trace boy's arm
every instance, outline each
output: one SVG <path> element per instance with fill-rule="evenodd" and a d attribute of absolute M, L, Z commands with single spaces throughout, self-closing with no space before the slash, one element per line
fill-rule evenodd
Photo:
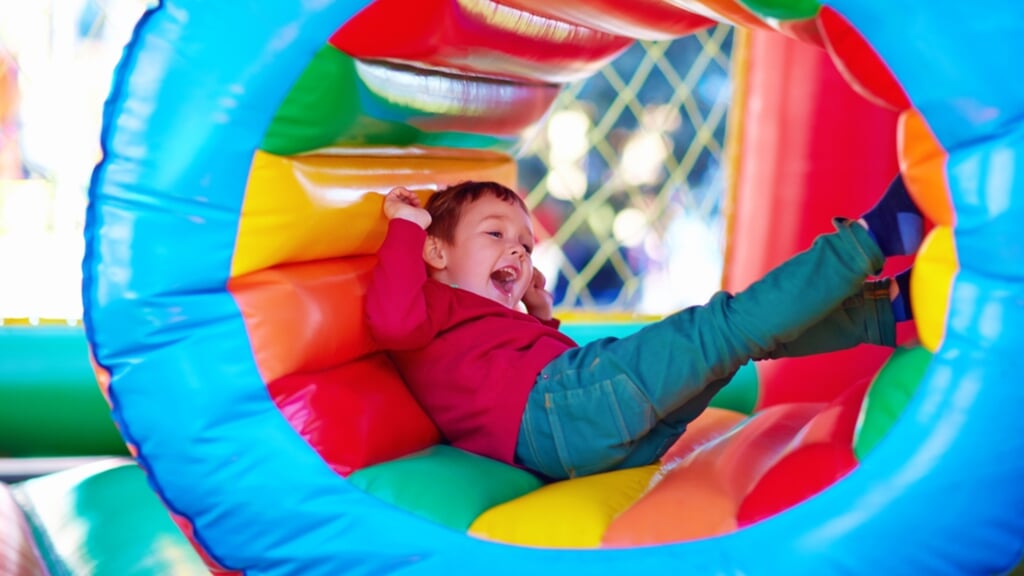
<path fill-rule="evenodd" d="M 371 335 L 381 348 L 389 350 L 406 350 L 420 348 L 428 344 L 438 331 L 443 320 L 427 304 L 428 279 L 421 252 L 427 235 L 418 224 L 401 218 L 396 218 L 389 221 L 386 237 L 378 252 L 378 261 L 373 271 L 366 298 L 366 317 Z M 435 311 L 446 309 L 444 304 L 435 302 Z M 431 296 L 445 298 L 445 294 L 439 293 Z"/>
<path fill-rule="evenodd" d="M 556 330 L 560 329 L 560 320 L 554 317 L 552 317 L 546 320 L 539 319 L 543 325 Z"/>

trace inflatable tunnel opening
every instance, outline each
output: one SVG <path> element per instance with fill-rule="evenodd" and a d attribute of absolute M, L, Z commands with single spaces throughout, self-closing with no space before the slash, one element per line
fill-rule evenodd
<path fill-rule="evenodd" d="M 700 573 L 786 573 L 887 570 L 926 573 L 1000 573 L 1020 557 L 1021 464 L 1013 464 L 1020 424 L 1008 408 L 1022 399 L 1012 381 L 1021 274 L 1014 223 L 1023 192 L 1013 170 L 1023 93 L 1000 82 L 1010 63 L 997 46 L 1019 36 L 1023 13 L 1013 1 L 991 0 L 983 10 L 951 2 L 707 0 L 692 3 L 588 1 L 469 3 L 448 0 L 290 3 L 254 8 L 184 1 L 157 4 L 140 21 L 119 65 L 104 114 L 103 153 L 90 185 L 83 286 L 84 322 L 96 370 L 118 429 L 151 485 L 212 572 L 271 573 L 612 570 L 675 569 Z M 897 171 L 931 227 L 914 260 L 911 293 L 918 338 L 894 352 L 875 350 L 793 367 L 746 367 L 658 463 L 557 482 L 449 445 L 365 326 L 366 299 L 385 230 L 383 195 L 401 185 L 421 198 L 464 180 L 500 182 L 540 205 L 523 172 L 557 190 L 563 212 L 535 210 L 535 228 L 554 241 L 537 264 L 553 267 L 559 301 L 594 308 L 618 302 L 635 312 L 618 317 L 563 314 L 564 330 L 578 341 L 633 333 L 654 320 L 630 282 L 630 257 L 653 249 L 629 235 L 644 206 L 666 201 L 669 185 L 640 199 L 630 195 L 667 167 L 680 187 L 685 169 L 712 157 L 728 181 L 723 288 L 736 292 L 825 229 L 828 216 L 856 214 L 871 205 Z M 706 152 L 723 140 L 725 103 L 695 111 L 671 93 L 661 108 L 631 110 L 640 135 L 616 149 L 614 125 L 567 106 L 583 80 L 632 53 L 666 53 L 670 39 L 697 37 L 710 46 L 689 67 L 708 66 L 730 44 L 734 63 L 727 153 Z M 642 123 L 679 111 L 716 122 L 687 136 L 705 145 L 678 161 L 665 134 Z M 565 240 L 585 225 L 610 230 L 604 261 L 567 270 Z M 603 132 L 604 166 L 587 162 L 567 134 Z M 610 293 L 591 292 L 583 279 L 617 267 L 627 271 Z M 637 202 L 589 212 L 583 199 L 616 194 Z M 645 56 L 636 65 L 685 83 L 687 74 Z M 516 160 L 554 141 L 542 168 Z M 606 73 L 607 88 L 627 95 L 638 87 Z M 587 170 L 603 170 L 603 185 L 589 191 Z M 630 160 L 619 174 L 608 171 L 616 153 Z M 906 43 L 908 25 L 929 42 Z M 245 22 L 226 35 L 224 22 Z"/>

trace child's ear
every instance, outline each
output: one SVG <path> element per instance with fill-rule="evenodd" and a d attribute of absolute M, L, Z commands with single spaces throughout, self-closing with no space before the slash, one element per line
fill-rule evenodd
<path fill-rule="evenodd" d="M 442 270 L 446 268 L 446 254 L 444 248 L 443 242 L 435 236 L 428 236 L 424 245 L 423 253 L 423 257 L 426 263 L 433 269 Z"/>

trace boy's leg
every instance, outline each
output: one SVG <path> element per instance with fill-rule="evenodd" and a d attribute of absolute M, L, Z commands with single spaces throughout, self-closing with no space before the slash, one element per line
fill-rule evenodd
<path fill-rule="evenodd" d="M 895 347 L 895 319 L 894 308 L 898 311 L 903 304 L 897 305 L 890 301 L 889 279 L 865 282 L 861 292 L 846 299 L 825 318 L 808 329 L 793 341 L 781 344 L 769 353 L 766 358 L 796 357 L 842 350 L 866 343 Z M 706 388 L 656 424 L 645 437 L 637 441 L 627 457 L 615 467 L 622 468 L 644 465 L 660 458 L 685 432 L 689 424 L 706 409 L 717 392 L 730 382 L 731 378 L 711 382 Z"/>
<path fill-rule="evenodd" d="M 614 359 L 644 393 L 659 419 L 674 411 L 711 382 L 729 378 L 741 365 L 754 358 L 767 358 L 782 345 L 795 341 L 809 329 L 833 315 L 848 298 L 862 293 L 867 276 L 880 272 L 885 257 L 864 228 L 852 222 L 836 219 L 837 232 L 819 237 L 809 249 L 787 260 L 745 290 L 733 296 L 723 293 L 716 294 L 706 306 L 688 308 L 647 327 L 633 336 L 599 345 L 601 357 Z"/>
<path fill-rule="evenodd" d="M 863 343 L 895 347 L 895 323 L 913 318 L 909 295 L 912 270 L 908 268 L 894 277 L 864 283 L 862 291 L 843 301 L 841 305 L 821 321 L 815 324 L 793 341 L 781 344 L 766 357 L 756 359 L 796 357 L 844 350 Z M 895 299 L 891 294 L 894 283 L 896 288 Z"/>
<path fill-rule="evenodd" d="M 766 358 L 783 343 L 791 342 L 832 313 L 844 300 L 861 291 L 866 276 L 878 273 L 884 263 L 883 254 L 864 228 L 853 222 L 836 219 L 837 232 L 819 237 L 810 248 L 786 261 L 745 290 L 733 296 L 723 292 L 715 295 L 707 305 L 687 308 L 622 339 L 603 339 L 564 353 L 541 372 L 524 415 L 517 455 L 524 464 L 554 477 L 581 475 L 618 467 L 657 424 L 672 415 L 714 383 L 727 381 L 741 365 L 753 358 Z M 560 463 L 552 470 L 537 469 L 534 462 L 551 453 L 550 445 L 544 446 L 550 438 Z"/>
<path fill-rule="evenodd" d="M 865 282 L 861 291 L 845 300 L 826 317 L 809 328 L 792 341 L 781 343 L 764 357 L 755 357 L 756 360 L 804 356 L 848 349 L 864 343 L 893 347 L 896 339 L 895 330 L 894 304 L 890 299 L 890 279 Z"/>

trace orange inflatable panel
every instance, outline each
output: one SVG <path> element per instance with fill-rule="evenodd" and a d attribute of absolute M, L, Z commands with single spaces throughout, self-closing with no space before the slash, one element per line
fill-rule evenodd
<path fill-rule="evenodd" d="M 361 256 L 281 266 L 231 279 L 228 286 L 243 316 L 257 363 L 264 381 L 273 381 L 290 373 L 317 371 L 367 355 L 376 349 L 365 325 L 363 315 L 364 297 L 376 256 Z"/>
<path fill-rule="evenodd" d="M 947 179 L 948 152 L 944 149 L 919 111 L 915 109 L 909 109 L 901 113 L 898 126 L 898 141 L 901 171 L 908 191 L 923 214 L 937 225 L 951 227 L 955 225 L 955 214 Z"/>
<path fill-rule="evenodd" d="M 699 417 L 689 424 L 686 431 L 661 459 L 664 464 L 670 466 L 684 459 L 713 441 L 723 436 L 744 421 L 749 415 L 742 413 L 722 408 L 708 407 Z"/>
<path fill-rule="evenodd" d="M 687 6 L 699 13 L 707 15 L 715 19 L 746 28 L 753 29 L 772 29 L 755 14 L 746 8 L 740 0 L 675 0 L 676 2 Z"/>
<path fill-rule="evenodd" d="M 631 45 L 632 39 L 545 17 L 510 6 L 483 0 L 469 2 L 457 0 L 376 0 L 348 22 L 331 37 L 330 43 L 341 51 L 362 60 L 384 60 L 424 68 L 444 70 L 537 83 L 563 83 L 590 76 Z"/>

